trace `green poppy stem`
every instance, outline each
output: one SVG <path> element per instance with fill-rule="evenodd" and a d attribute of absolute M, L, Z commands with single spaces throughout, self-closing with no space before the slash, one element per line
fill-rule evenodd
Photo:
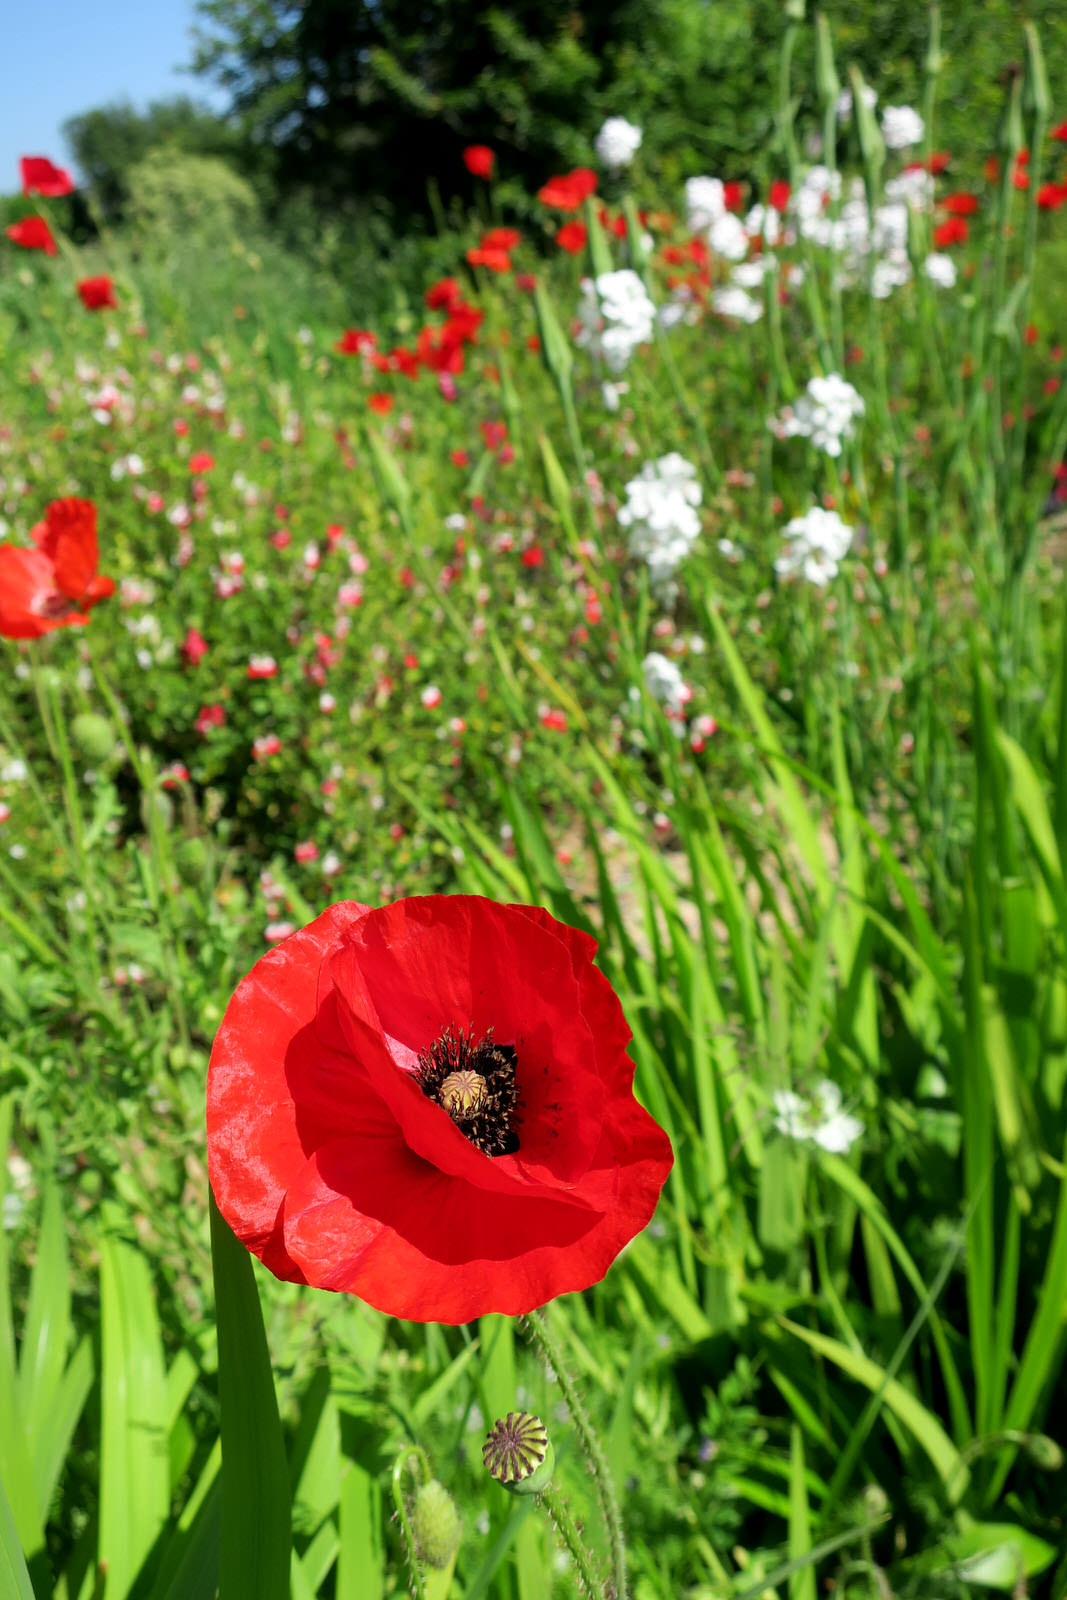
<path fill-rule="evenodd" d="M 586 1457 L 592 1470 L 602 1514 L 611 1548 L 614 1600 L 625 1600 L 627 1592 L 625 1535 L 621 1513 L 608 1462 L 599 1438 L 567 1369 L 564 1352 L 541 1311 L 532 1311 L 525 1320 L 527 1329 L 556 1374 Z"/>

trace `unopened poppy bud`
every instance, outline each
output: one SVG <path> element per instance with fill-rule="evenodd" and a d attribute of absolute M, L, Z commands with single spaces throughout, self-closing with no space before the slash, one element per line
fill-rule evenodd
<path fill-rule="evenodd" d="M 524 1495 L 538 1493 L 548 1487 L 555 1465 L 554 1451 L 543 1422 L 531 1413 L 511 1413 L 495 1423 L 483 1446 L 483 1460 L 491 1476 L 502 1486 L 511 1492 Z"/>
<path fill-rule="evenodd" d="M 1040 1468 L 1051 1471 L 1058 1471 L 1064 1465 L 1064 1453 L 1058 1444 L 1047 1435 L 1037 1434 L 1029 1436 L 1025 1447 L 1027 1455 Z"/>
<path fill-rule="evenodd" d="M 90 711 L 76 715 L 70 725 L 71 741 L 82 756 L 94 763 L 102 762 L 110 756 L 115 747 L 116 739 L 113 727 L 105 717 Z"/>
<path fill-rule="evenodd" d="M 412 1521 L 419 1557 L 429 1567 L 440 1570 L 448 1567 L 458 1546 L 460 1534 L 460 1517 L 454 1501 L 442 1484 L 435 1479 L 418 1487 L 414 1502 Z"/>

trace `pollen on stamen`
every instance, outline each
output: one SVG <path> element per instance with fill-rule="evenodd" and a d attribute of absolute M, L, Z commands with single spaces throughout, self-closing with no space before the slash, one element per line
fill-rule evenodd
<path fill-rule="evenodd" d="M 480 1039 L 476 1039 L 472 1024 L 463 1032 L 450 1023 L 429 1048 L 419 1054 L 415 1076 L 424 1094 L 444 1109 L 466 1138 L 487 1156 L 515 1153 L 519 1146 L 519 1091 L 516 1079 L 517 1055 L 514 1046 L 495 1043 L 491 1029 Z"/>

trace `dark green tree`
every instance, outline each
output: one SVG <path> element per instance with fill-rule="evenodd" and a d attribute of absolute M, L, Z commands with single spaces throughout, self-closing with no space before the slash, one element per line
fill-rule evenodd
<path fill-rule="evenodd" d="M 240 129 L 189 98 L 180 97 L 153 102 L 142 112 L 127 103 L 118 103 L 91 110 L 68 119 L 62 130 L 79 170 L 101 214 L 110 222 L 121 220 L 128 195 L 127 174 L 151 152 L 163 149 L 222 159 L 240 168 L 247 166 L 247 147 Z"/>

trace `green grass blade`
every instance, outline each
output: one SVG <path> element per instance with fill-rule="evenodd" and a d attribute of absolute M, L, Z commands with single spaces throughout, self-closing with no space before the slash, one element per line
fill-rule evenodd
<path fill-rule="evenodd" d="M 212 1254 L 218 1336 L 222 1455 L 222 1517 L 219 1600 L 289 1600 L 291 1537 L 291 1517 L 288 1467 L 257 1287 L 250 1256 L 220 1214 L 212 1196 L 210 1203 Z"/>

